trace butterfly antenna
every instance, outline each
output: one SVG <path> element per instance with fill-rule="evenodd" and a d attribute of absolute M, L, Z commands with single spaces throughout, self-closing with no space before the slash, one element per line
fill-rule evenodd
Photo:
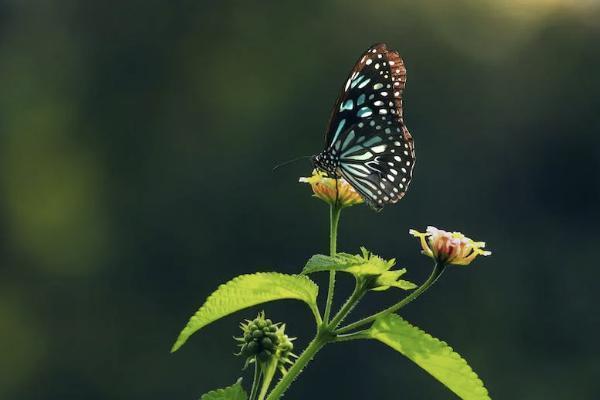
<path fill-rule="evenodd" d="M 293 163 L 303 159 L 310 158 L 313 156 L 309 155 L 307 156 L 302 156 L 295 158 L 291 160 L 286 161 L 275 166 L 272 171 L 274 172 L 281 167 L 286 166 Z"/>

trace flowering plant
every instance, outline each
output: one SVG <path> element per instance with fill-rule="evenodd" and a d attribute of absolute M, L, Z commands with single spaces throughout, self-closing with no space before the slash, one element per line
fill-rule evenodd
<path fill-rule="evenodd" d="M 412 229 L 408 232 L 419 239 L 423 254 L 433 259 L 432 273 L 420 286 L 402 278 L 407 274 L 406 268 L 395 269 L 396 259 L 387 260 L 361 247 L 359 254 L 337 252 L 337 234 L 341 209 L 363 203 L 361 196 L 344 179 L 333 179 L 316 170 L 311 177 L 299 180 L 310 184 L 315 196 L 330 206 L 330 251 L 328 255 L 316 254 L 309 259 L 300 274 L 260 273 L 239 276 L 219 287 L 190 319 L 173 346 L 172 351 L 179 349 L 193 333 L 218 319 L 243 309 L 274 300 L 295 299 L 306 303 L 314 317 L 316 334 L 309 344 L 298 356 L 294 353 L 293 338 L 287 337 L 285 324 L 271 322 L 262 311 L 254 320 L 247 320 L 241 324 L 242 336 L 235 339 L 239 342 L 239 356 L 245 358 L 244 369 L 254 365 L 254 374 L 249 396 L 243 387 L 241 379 L 231 386 L 202 395 L 201 400 L 278 400 L 282 396 L 311 360 L 325 345 L 356 340 L 376 340 L 399 352 L 422 368 L 462 399 L 476 400 L 490 398 L 482 382 L 463 359 L 446 344 L 409 323 L 397 314 L 399 310 L 421 295 L 435 283 L 448 265 L 469 265 L 479 256 L 487 256 L 492 253 L 484 249 L 485 243 L 472 240 L 458 232 L 449 232 L 429 226 L 424 234 Z M 408 292 L 405 297 L 376 313 L 345 325 L 343 323 L 363 297 L 370 291 L 385 291 L 393 288 Z M 355 282 L 354 291 L 336 313 L 332 313 L 332 309 L 337 271 L 353 275 Z M 319 272 L 329 272 L 329 283 L 323 313 L 317 303 L 318 286 L 307 276 Z M 273 380 L 279 374 L 281 378 L 273 386 Z"/>

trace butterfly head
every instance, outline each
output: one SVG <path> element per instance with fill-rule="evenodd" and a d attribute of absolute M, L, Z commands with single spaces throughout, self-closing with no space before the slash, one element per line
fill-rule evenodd
<path fill-rule="evenodd" d="M 329 153 L 325 151 L 316 155 L 312 157 L 312 163 L 316 169 L 324 172 L 328 175 L 332 177 L 338 176 L 337 170 L 338 168 L 338 162 L 335 157 L 331 156 Z"/>

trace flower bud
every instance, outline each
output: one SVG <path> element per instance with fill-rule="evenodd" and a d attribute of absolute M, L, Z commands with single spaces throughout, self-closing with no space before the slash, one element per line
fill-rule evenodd
<path fill-rule="evenodd" d="M 264 334 L 264 332 L 260 329 L 262 328 L 257 328 L 256 330 L 252 331 L 252 337 L 255 339 L 260 339 Z"/>
<path fill-rule="evenodd" d="M 297 357 L 292 353 L 293 347 L 292 341 L 295 338 L 289 338 L 285 333 L 285 324 L 273 323 L 270 319 L 266 319 L 264 312 L 260 312 L 254 320 L 250 321 L 248 320 L 240 326 L 243 332 L 243 336 L 235 339 L 239 342 L 240 350 L 238 354 L 246 358 L 245 366 L 253 362 L 257 362 L 261 364 L 267 363 L 276 358 L 278 368 L 284 373 L 286 364 L 292 364 L 291 357 Z"/>
<path fill-rule="evenodd" d="M 294 347 L 292 342 L 296 338 L 290 338 L 284 333 L 285 329 L 285 325 L 282 325 L 281 329 L 278 330 L 278 341 L 279 343 L 277 351 L 278 363 L 278 367 L 284 375 L 287 371 L 286 366 L 293 364 L 292 358 L 298 358 L 292 351 Z"/>
<path fill-rule="evenodd" d="M 423 254 L 433 259 L 438 263 L 444 265 L 450 264 L 457 265 L 469 265 L 478 255 L 487 256 L 492 253 L 483 249 L 485 246 L 485 242 L 476 242 L 459 232 L 447 232 L 428 225 L 426 232 L 422 233 L 412 229 L 408 232 L 412 235 L 420 239 Z"/>
<path fill-rule="evenodd" d="M 272 340 L 270 338 L 266 337 L 262 339 L 261 342 L 262 347 L 266 349 L 271 351 L 275 349 L 275 347 Z"/>
<path fill-rule="evenodd" d="M 272 356 L 273 354 L 271 351 L 264 349 L 257 354 L 257 358 L 261 361 L 264 362 L 268 362 Z"/>
<path fill-rule="evenodd" d="M 300 178 L 299 182 L 308 183 L 311 185 L 315 197 L 319 198 L 329 204 L 337 204 L 342 208 L 348 207 L 356 204 L 360 204 L 364 202 L 362 198 L 346 180 L 342 178 L 335 179 L 328 177 L 320 171 L 314 170 L 312 176 L 308 178 Z"/>

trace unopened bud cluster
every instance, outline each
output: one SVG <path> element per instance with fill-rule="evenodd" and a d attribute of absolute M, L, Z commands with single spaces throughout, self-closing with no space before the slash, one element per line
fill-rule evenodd
<path fill-rule="evenodd" d="M 293 348 L 292 338 L 289 338 L 286 334 L 281 334 L 279 338 L 279 346 L 278 350 L 279 366 L 282 371 L 285 371 L 285 364 L 293 364 L 289 357 L 297 358 L 297 356 L 292 352 Z"/>
<path fill-rule="evenodd" d="M 280 341 L 277 333 L 278 327 L 269 319 L 265 319 L 264 314 L 260 314 L 257 318 L 242 325 L 241 327 L 244 333 L 241 344 L 240 355 L 247 357 L 257 356 L 260 361 L 268 361 L 276 351 Z"/>
<path fill-rule="evenodd" d="M 243 337 L 235 339 L 240 342 L 240 350 L 239 355 L 246 358 L 247 364 L 255 359 L 261 362 L 268 362 L 274 357 L 277 359 L 280 369 L 284 369 L 285 364 L 292 364 L 290 357 L 296 357 L 292 352 L 293 348 L 292 338 L 289 338 L 285 333 L 285 324 L 273 323 L 270 319 L 266 319 L 264 313 L 262 312 L 252 321 L 247 320 L 240 326 L 243 332 Z"/>

